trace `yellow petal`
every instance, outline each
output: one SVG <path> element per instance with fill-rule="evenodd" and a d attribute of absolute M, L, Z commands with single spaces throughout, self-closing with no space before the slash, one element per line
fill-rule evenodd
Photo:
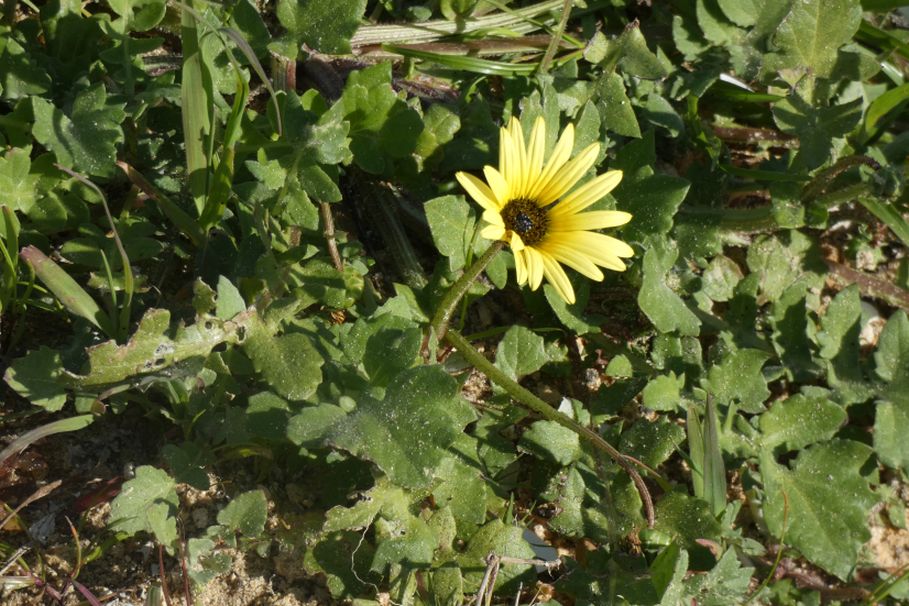
<path fill-rule="evenodd" d="M 530 140 L 528 145 L 526 171 L 527 169 L 527 181 L 525 184 L 525 192 L 528 197 L 533 192 L 540 178 L 542 169 L 545 150 L 545 121 L 542 117 L 538 117 L 535 122 L 531 133 Z"/>
<path fill-rule="evenodd" d="M 526 265 L 524 259 L 524 251 L 516 251 L 513 250 L 516 274 L 516 280 L 519 286 L 525 284 L 527 280 L 527 276 Z"/>
<path fill-rule="evenodd" d="M 552 179 L 569 159 L 574 143 L 574 127 L 570 122 L 563 132 L 537 182 L 529 193 L 529 198 L 536 199 L 541 191 L 547 187 Z"/>
<path fill-rule="evenodd" d="M 498 211 L 500 207 L 498 203 L 495 195 L 488 185 L 478 178 L 468 173 L 462 172 L 456 172 L 456 178 L 461 185 L 468 194 L 487 211 Z"/>
<path fill-rule="evenodd" d="M 511 232 L 510 240 L 509 245 L 513 251 L 520 251 L 524 249 L 525 245 L 520 235 L 515 232 Z"/>
<path fill-rule="evenodd" d="M 570 247 L 563 244 L 557 244 L 547 241 L 545 245 L 545 251 L 558 261 L 574 269 L 589 278 L 596 281 L 603 281 L 604 275 L 588 256 L 580 253 Z"/>
<path fill-rule="evenodd" d="M 563 232 L 550 234 L 546 243 L 547 247 L 563 246 L 572 250 L 574 254 L 587 257 L 596 264 L 616 271 L 624 271 L 625 265 L 618 257 L 631 257 L 634 253 L 633 249 L 623 241 L 595 232 L 580 231 L 578 232 Z"/>
<path fill-rule="evenodd" d="M 532 247 L 524 248 L 525 260 L 527 264 L 528 283 L 531 290 L 536 290 L 541 284 L 543 276 L 543 262 L 539 251 Z"/>
<path fill-rule="evenodd" d="M 495 210 L 484 210 L 481 218 L 489 224 L 504 226 L 504 221 L 499 211 Z"/>
<path fill-rule="evenodd" d="M 541 206 L 548 205 L 561 197 L 572 188 L 594 163 L 599 152 L 599 144 L 595 143 L 585 148 L 582 152 L 563 166 L 547 185 L 535 198 Z"/>
<path fill-rule="evenodd" d="M 506 127 L 501 127 L 499 134 L 499 170 L 503 176 L 507 179 L 511 172 L 510 157 L 510 138 L 508 130 Z"/>
<path fill-rule="evenodd" d="M 549 283 L 553 285 L 560 297 L 569 304 L 575 303 L 575 296 L 573 288 L 567 276 L 561 266 L 552 258 L 544 252 L 540 253 L 543 266 L 543 271 Z"/>
<path fill-rule="evenodd" d="M 614 227 L 626 224 L 633 217 L 630 213 L 619 211 L 591 211 L 593 212 L 578 213 L 565 216 L 561 216 L 554 213 L 549 214 L 550 223 L 549 228 L 552 232 L 567 231 L 593 230 Z M 484 216 L 490 211 L 485 211 Z"/>
<path fill-rule="evenodd" d="M 502 209 L 511 199 L 509 184 L 502 174 L 493 167 L 486 165 L 483 170 L 490 189 L 494 195 L 498 204 L 497 208 Z"/>
<path fill-rule="evenodd" d="M 527 181 L 527 154 L 522 127 L 518 119 L 512 119 L 510 126 L 512 141 L 512 147 L 514 151 L 514 168 L 510 182 L 512 189 L 512 197 L 517 198 L 524 197 L 526 193 L 525 188 Z"/>
<path fill-rule="evenodd" d="M 501 225 L 490 224 L 483 227 L 480 233 L 481 237 L 491 240 L 501 240 L 506 232 L 505 226 Z"/>
<path fill-rule="evenodd" d="M 622 171 L 612 170 L 597 176 L 563 198 L 560 203 L 550 211 L 550 215 L 566 215 L 576 213 L 590 206 L 612 191 L 621 181 L 623 175 Z"/>

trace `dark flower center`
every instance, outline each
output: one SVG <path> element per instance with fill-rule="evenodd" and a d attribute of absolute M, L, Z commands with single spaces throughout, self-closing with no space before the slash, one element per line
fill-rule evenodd
<path fill-rule="evenodd" d="M 540 242 L 546 236 L 549 220 L 546 210 L 539 207 L 535 201 L 524 198 L 518 198 L 510 201 L 506 204 L 501 213 L 506 229 L 517 233 L 526 245 L 531 246 Z"/>

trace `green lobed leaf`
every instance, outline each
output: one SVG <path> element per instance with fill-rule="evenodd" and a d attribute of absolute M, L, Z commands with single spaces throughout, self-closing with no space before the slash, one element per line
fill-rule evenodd
<path fill-rule="evenodd" d="M 858 124 L 862 117 L 863 99 L 859 98 L 841 105 L 826 107 L 817 107 L 809 103 L 794 91 L 790 96 L 774 105 L 773 116 L 777 125 L 783 132 L 797 136 L 799 140 L 799 158 L 806 169 L 812 170 L 825 164 L 832 156 L 834 139 L 850 133 Z"/>
<path fill-rule="evenodd" d="M 338 111 L 350 122 L 351 150 L 358 166 L 369 173 L 382 174 L 392 170 L 394 160 L 409 156 L 414 150 L 423 127 L 423 123 L 418 113 L 407 105 L 395 92 L 391 85 L 391 64 L 386 62 L 353 73 L 349 76 L 341 98 L 331 113 Z"/>
<path fill-rule="evenodd" d="M 692 603 L 701 606 L 726 606 L 730 604 L 739 604 L 747 602 L 751 580 L 755 568 L 742 566 L 736 555 L 736 550 L 729 548 L 723 555 L 714 567 L 705 575 L 691 575 L 685 582 L 685 598 L 679 603 Z"/>
<path fill-rule="evenodd" d="M 472 408 L 459 396 L 457 383 L 438 366 L 422 366 L 399 373 L 388 387 L 382 401 L 366 396 L 361 398 L 355 411 L 341 420 L 330 432 L 329 439 L 336 446 L 374 462 L 397 484 L 411 488 L 421 488 L 429 485 L 449 446 L 461 432 L 464 426 L 475 418 Z"/>
<path fill-rule="evenodd" d="M 778 400 L 761 416 L 759 421 L 764 447 L 771 449 L 777 446 L 784 446 L 786 450 L 799 450 L 811 444 L 831 438 L 848 418 L 843 407 L 831 401 L 828 392 L 820 388 L 804 387 L 802 392 L 791 396 L 784 400 Z"/>
<path fill-rule="evenodd" d="M 276 11 L 279 22 L 291 33 L 298 45 L 303 43 L 323 53 L 345 53 L 350 51 L 350 40 L 356 31 L 366 8 L 366 0 L 352 0 L 339 3 L 333 0 L 279 0 Z"/>
<path fill-rule="evenodd" d="M 173 479 L 164 471 L 151 466 L 144 465 L 136 468 L 134 478 L 124 483 L 120 492 L 112 502 L 109 518 L 109 525 L 112 530 L 124 532 L 131 536 L 143 531 L 154 534 L 156 540 L 167 546 L 173 546 L 177 539 L 176 517 L 179 500 L 175 489 L 176 485 Z"/>
<path fill-rule="evenodd" d="M 761 369 L 770 357 L 766 352 L 754 349 L 739 349 L 725 356 L 721 362 L 711 367 L 705 380 L 701 380 L 705 390 L 719 401 L 728 405 L 737 402 L 742 410 L 753 413 L 764 411 L 764 401 L 771 395 Z"/>
<path fill-rule="evenodd" d="M 799 550 L 807 559 L 843 580 L 847 579 L 856 563 L 860 547 L 871 537 L 867 522 L 868 513 L 878 500 L 860 471 L 871 454 L 871 448 L 859 443 L 845 440 L 835 440 L 802 450 L 790 469 L 773 461 L 770 449 L 761 451 L 760 466 L 764 484 L 765 500 L 764 513 L 769 528 L 775 537 L 785 536 L 786 543 Z"/>
<path fill-rule="evenodd" d="M 659 331 L 664 333 L 677 331 L 684 336 L 695 336 L 699 334 L 700 320 L 686 305 L 680 296 L 666 284 L 679 253 L 666 239 L 651 239 L 643 260 L 643 281 L 638 296 L 638 305 Z"/>
<path fill-rule="evenodd" d="M 117 144 L 123 141 L 123 132 L 121 126 L 126 116 L 124 105 L 110 102 L 104 84 L 99 84 L 78 93 L 73 103 L 71 114 L 67 114 L 47 100 L 37 97 L 31 97 L 35 121 L 33 131 L 35 139 L 53 152 L 60 164 L 91 176 L 112 177 L 116 168 Z"/>

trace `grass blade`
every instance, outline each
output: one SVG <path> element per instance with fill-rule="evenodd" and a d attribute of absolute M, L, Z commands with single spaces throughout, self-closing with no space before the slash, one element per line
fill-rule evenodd
<path fill-rule="evenodd" d="M 208 187 L 209 173 L 208 143 L 212 130 L 211 109 L 213 101 L 213 87 L 210 73 L 202 58 L 198 28 L 192 0 L 187 0 L 186 5 L 182 7 L 181 29 L 183 60 L 181 92 L 182 116 L 189 188 L 198 212 L 201 213 L 204 207 Z"/>
<path fill-rule="evenodd" d="M 72 314 L 85 319 L 109 336 L 114 337 L 114 331 L 109 318 L 98 305 L 96 301 L 64 270 L 39 249 L 33 246 L 25 246 L 20 253 L 20 258 L 28 264 L 39 278 L 57 298 L 64 307 Z"/>
<path fill-rule="evenodd" d="M 83 429 L 92 423 L 94 419 L 93 415 L 87 414 L 58 420 L 41 426 L 27 432 L 17 438 L 2 451 L 0 451 L 0 466 L 4 465 L 7 459 L 20 453 L 36 441 L 48 436 L 60 433 L 76 431 Z"/>

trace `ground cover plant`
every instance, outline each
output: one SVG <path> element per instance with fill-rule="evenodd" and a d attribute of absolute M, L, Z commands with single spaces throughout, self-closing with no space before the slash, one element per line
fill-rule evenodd
<path fill-rule="evenodd" d="M 0 347 L 3 449 L 0 453 L 0 582 L 3 604 L 405 604 L 672 605 L 902 603 L 909 599 L 909 317 L 908 133 L 909 11 L 890 0 L 540 0 L 279 0 L 275 3 L 142 0 L 79 1 L 5 2 L 0 29 Z"/>

